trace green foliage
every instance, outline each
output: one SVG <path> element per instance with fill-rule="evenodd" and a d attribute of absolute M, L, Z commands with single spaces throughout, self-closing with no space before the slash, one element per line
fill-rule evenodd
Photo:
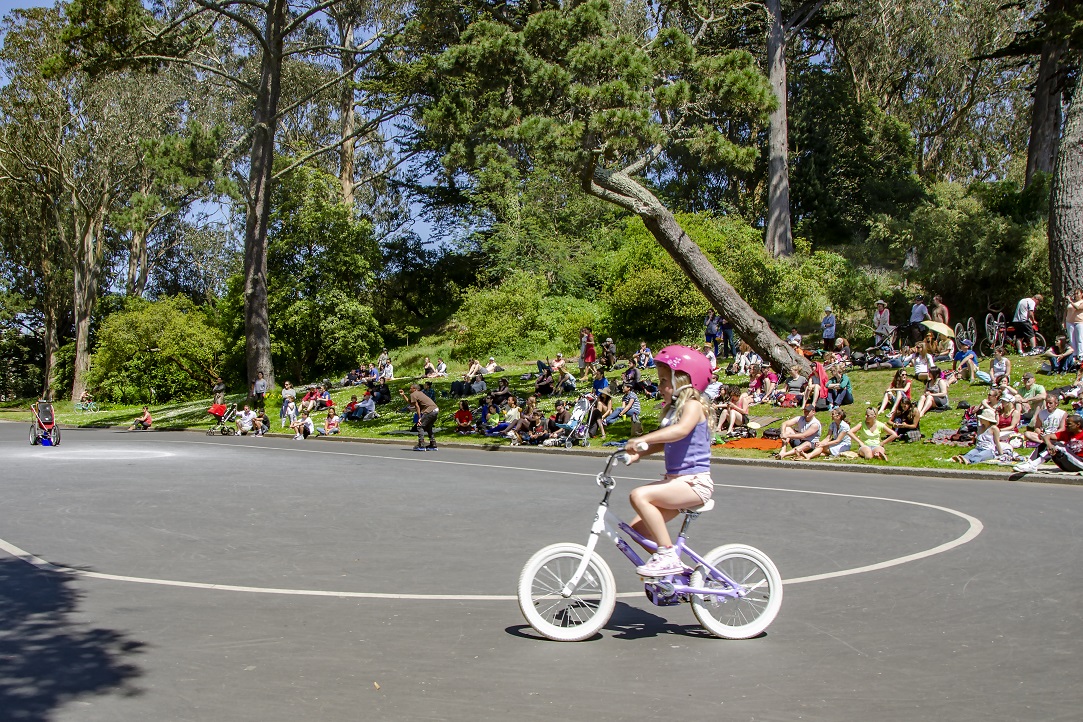
<path fill-rule="evenodd" d="M 356 218 L 353 209 L 341 203 L 336 178 L 317 170 L 300 166 L 275 185 L 269 232 L 268 263 L 268 302 L 272 339 L 272 354 L 276 370 L 296 380 L 320 377 L 357 364 L 358 359 L 371 357 L 383 343 L 370 300 L 373 279 L 372 264 L 379 254 L 370 223 Z"/>
<path fill-rule="evenodd" d="M 1044 193 L 1040 183 L 1036 189 L 1021 190 L 1010 181 L 993 184 L 974 183 L 968 188 L 956 183 L 939 183 L 931 189 L 931 199 L 902 219 L 879 218 L 872 231 L 873 240 L 887 243 L 899 255 L 916 248 L 920 266 L 910 273 L 910 278 L 932 292 L 940 292 L 957 317 L 961 314 L 983 316 L 989 302 L 1010 309 L 1020 298 L 1040 292 L 1048 294 L 1050 286 L 1046 221 L 1039 211 Z"/>
<path fill-rule="evenodd" d="M 523 271 L 514 271 L 496 287 L 488 289 L 475 289 L 467 295 L 456 316 L 459 329 L 456 352 L 456 358 L 474 357 L 481 358 L 491 355 L 529 358 L 540 355 L 551 349 L 565 351 L 570 347 L 578 348 L 580 327 L 596 327 L 601 314 L 594 303 L 574 297 L 548 295 L 549 287 L 543 277 Z"/>
<path fill-rule="evenodd" d="M 123 403 L 141 403 L 193 398 L 205 394 L 215 375 L 224 347 L 222 335 L 208 320 L 203 310 L 184 297 L 171 297 L 153 302 L 130 298 L 122 310 L 110 314 L 102 322 L 97 334 L 98 343 L 92 361 L 89 385 L 100 399 Z"/>
<path fill-rule="evenodd" d="M 808 252 L 806 244 L 798 244 L 798 253 L 790 259 L 773 259 L 765 249 L 759 231 L 735 217 L 706 214 L 678 214 L 678 221 L 741 296 L 779 329 L 795 325 L 804 328 L 817 328 L 825 305 L 832 304 L 842 319 L 845 332 L 847 316 L 859 317 L 889 285 L 888 277 L 857 267 L 835 252 Z M 607 273 L 607 325 L 624 338 L 633 337 L 649 341 L 699 340 L 709 303 L 658 245 L 639 219 L 631 219 L 625 227 L 619 251 L 612 255 Z"/>
<path fill-rule="evenodd" d="M 886 114 L 869 101 L 859 103 L 854 97 L 851 81 L 839 74 L 831 73 L 817 67 L 793 75 L 793 102 L 790 112 L 792 206 L 798 233 L 809 237 L 814 246 L 862 241 L 867 236 L 870 219 L 875 214 L 898 215 L 908 213 L 923 198 L 924 190 L 914 171 L 916 148 L 908 126 Z"/>

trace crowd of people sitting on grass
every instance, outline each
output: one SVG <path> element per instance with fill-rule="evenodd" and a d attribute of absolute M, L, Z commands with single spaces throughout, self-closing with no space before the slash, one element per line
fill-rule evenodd
<path fill-rule="evenodd" d="M 1072 402 L 1079 413 L 1083 394 L 1083 371 L 1079 371 L 1078 331 L 1071 326 L 1045 351 L 1049 374 L 1077 372 L 1074 382 L 1048 392 L 1028 372 L 1014 386 L 1010 350 L 1028 352 L 1025 338 L 1021 348 L 998 346 L 988 360 L 979 359 L 970 340 L 907 329 L 911 343 L 896 349 L 879 337 L 891 328 L 885 302 L 877 301 L 874 322 L 877 344 L 855 353 L 847 339 L 837 334 L 838 323 L 829 306 L 821 324 L 822 348 L 810 349 L 796 327 L 786 337 L 795 352 L 810 361 L 811 374 L 796 365 L 779 375 L 715 313 L 707 316 L 702 351 L 717 375 L 707 390 L 717 442 L 755 434 L 754 406 L 797 409 L 797 415 L 763 434 L 783 442 L 778 458 L 812 459 L 845 456 L 887 460 L 887 444 L 921 439 L 921 420 L 928 415 L 961 408 L 964 416 L 958 430 L 938 430 L 933 441 L 975 445 L 972 450 L 952 458 L 965 465 L 996 458 L 1029 468 L 1033 461 L 1019 455 L 1028 448 L 1049 449 L 1057 440 L 1045 438 L 1065 431 L 1072 416 L 1058 406 Z M 513 380 L 491 355 L 486 364 L 473 357 L 439 395 L 432 381 L 450 376 L 445 360 L 425 358 L 410 393 L 399 391 L 413 410 L 415 431 L 425 405 L 414 392 L 426 397 L 435 409 L 438 396 L 450 396 L 455 432 L 507 439 L 512 444 L 555 445 L 595 438 L 606 442 L 608 427 L 624 419 L 630 422 L 632 433 L 637 435 L 643 403 L 657 397 L 657 385 L 649 378 L 654 364 L 652 349 L 643 340 L 622 358 L 612 337 L 596 344 L 591 328 L 581 329 L 579 355 L 571 363 L 562 353 L 536 362 L 535 368 Z M 359 390 L 342 409 L 335 408 L 329 381 L 297 389 L 285 382 L 279 419 L 298 439 L 338 433 L 341 423 L 370 421 L 381 417 L 378 408 L 395 401 L 389 383 L 398 380 L 386 348 L 377 360 L 351 371 L 341 383 Z M 855 369 L 891 369 L 895 372 L 878 402 L 872 401 L 856 421 L 849 418 L 847 408 L 855 403 L 851 375 Z M 252 395 L 256 405 L 237 414 L 237 432 L 261 435 L 271 428 L 259 394 Z M 988 397 L 972 409 L 963 401 L 953 406 L 952 386 L 961 382 L 990 385 Z M 947 320 L 946 310 L 937 296 L 931 313 L 918 297 L 911 318 Z M 1040 297 L 1020 301 L 1031 318 Z M 816 418 L 816 413 L 830 411 L 827 429 Z M 1083 317 L 1083 292 L 1073 295 Z M 748 383 L 722 383 L 734 377 L 747 377 Z M 1047 405 L 1063 413 L 1049 415 Z"/>

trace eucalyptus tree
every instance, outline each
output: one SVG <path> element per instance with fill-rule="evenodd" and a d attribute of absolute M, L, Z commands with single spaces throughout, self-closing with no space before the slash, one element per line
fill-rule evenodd
<path fill-rule="evenodd" d="M 372 132 L 401 111 L 401 106 L 384 104 L 387 94 L 373 93 L 364 122 L 313 147 L 289 149 L 287 162 L 279 162 L 278 131 L 290 114 L 303 113 L 316 99 L 332 99 L 336 90 L 367 66 L 375 66 L 393 44 L 404 21 L 401 13 L 355 13 L 366 25 L 354 25 L 348 37 L 331 37 L 325 21 L 331 16 L 348 12 L 346 0 L 173 0 L 148 11 L 139 0 L 82 0 L 72 5 L 67 62 L 78 64 L 92 72 L 117 67 L 151 67 L 181 64 L 193 69 L 197 78 L 229 86 L 248 114 L 248 123 L 222 158 L 233 161 L 245 205 L 244 280 L 244 323 L 246 368 L 251 378 L 262 371 L 270 383 L 274 383 L 268 303 L 267 238 L 273 183 L 298 166 L 341 150 L 352 140 Z M 328 59 L 352 59 L 337 70 L 328 70 Z M 290 85 L 291 75 L 299 81 Z M 247 147 L 243 161 L 239 154 Z"/>
<path fill-rule="evenodd" d="M 701 52 L 700 46 L 713 20 L 666 4 L 645 7 L 637 23 L 615 22 L 630 17 L 623 5 L 613 8 L 603 0 L 563 5 L 502 6 L 501 13 L 474 20 L 428 68 L 426 100 L 417 117 L 422 131 L 419 141 L 440 155 L 446 180 L 496 193 L 536 165 L 561 164 L 576 176 L 583 192 L 635 213 L 711 304 L 729 318 L 742 337 L 777 368 L 807 364 L 773 333 L 768 323 L 742 299 L 649 188 L 642 175 L 671 148 L 685 147 L 706 159 L 747 168 L 756 160 L 757 148 L 732 142 L 724 131 L 726 125 L 760 125 L 776 104 L 772 91 L 749 52 Z M 465 20 L 451 12 L 450 26 Z"/>
<path fill-rule="evenodd" d="M 85 388 L 90 361 L 89 339 L 91 316 L 118 248 L 109 222 L 112 215 L 137 187 L 144 142 L 172 124 L 178 101 L 139 73 L 128 71 L 107 73 L 93 79 L 74 68 L 44 76 L 40 70 L 61 48 L 59 36 L 64 22 L 58 9 L 17 10 L 6 21 L 0 64 L 9 83 L 0 91 L 0 171 L 7 180 L 18 183 L 28 196 L 43 200 L 51 210 L 57 235 L 71 259 L 73 288 L 72 300 L 76 348 L 72 397 L 77 399 Z"/>
<path fill-rule="evenodd" d="M 829 55 L 839 69 L 851 78 L 858 102 L 872 101 L 882 110 L 909 125 L 916 140 L 917 170 L 924 179 L 993 179 L 1007 176 L 1012 158 L 1021 156 L 1025 151 L 1030 105 L 1027 88 L 1033 77 L 1029 69 L 991 56 L 1011 39 L 1026 13 L 1016 5 L 998 0 L 974 0 L 946 3 L 941 0 L 849 0 L 831 4 L 832 22 L 823 30 L 830 35 Z"/>

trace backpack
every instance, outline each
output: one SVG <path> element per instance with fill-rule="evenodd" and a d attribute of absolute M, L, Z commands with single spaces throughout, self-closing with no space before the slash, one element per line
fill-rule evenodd
<path fill-rule="evenodd" d="M 763 438 L 766 439 L 777 440 L 781 438 L 781 429 L 777 428 L 768 428 L 763 430 Z"/>

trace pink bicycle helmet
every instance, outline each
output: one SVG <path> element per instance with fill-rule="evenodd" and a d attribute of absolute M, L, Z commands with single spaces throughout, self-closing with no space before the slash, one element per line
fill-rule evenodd
<path fill-rule="evenodd" d="M 667 365 L 671 370 L 684 372 L 690 377 L 692 387 L 702 393 L 712 381 L 712 369 L 709 361 L 702 353 L 689 347 L 678 345 L 671 345 L 662 349 L 654 355 L 655 363 Z M 679 392 L 680 388 L 674 391 Z"/>

